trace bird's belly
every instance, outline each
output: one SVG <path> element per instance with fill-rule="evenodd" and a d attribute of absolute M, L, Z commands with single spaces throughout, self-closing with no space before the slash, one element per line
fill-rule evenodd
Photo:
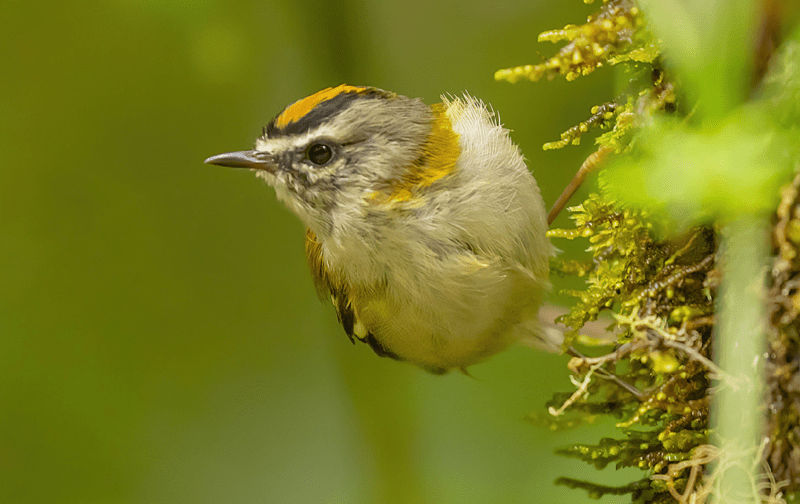
<path fill-rule="evenodd" d="M 535 318 L 541 295 L 536 289 L 520 288 L 519 282 L 512 275 L 504 274 L 491 281 L 475 285 L 465 285 L 440 292 L 438 297 L 432 297 L 429 288 L 414 292 L 390 293 L 373 299 L 357 308 L 357 317 L 383 347 L 401 359 L 418 365 L 433 372 L 445 372 L 454 368 L 464 368 L 477 363 L 501 351 L 514 342 L 512 329 L 521 322 Z"/>

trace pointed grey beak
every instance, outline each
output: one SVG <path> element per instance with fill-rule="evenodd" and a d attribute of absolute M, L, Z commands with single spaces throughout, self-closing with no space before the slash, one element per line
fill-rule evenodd
<path fill-rule="evenodd" d="M 277 165 L 272 154 L 255 150 L 233 152 L 221 154 L 210 157 L 203 162 L 210 164 L 234 168 L 244 168 L 264 170 L 273 173 L 277 170 Z"/>

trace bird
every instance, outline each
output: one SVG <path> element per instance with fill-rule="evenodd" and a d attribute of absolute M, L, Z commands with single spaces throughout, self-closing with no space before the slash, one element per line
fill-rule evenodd
<path fill-rule="evenodd" d="M 540 320 L 539 312 L 549 287 L 549 258 L 555 253 L 546 234 L 548 224 L 541 192 L 519 149 L 492 108 L 470 94 L 441 96 L 441 103 L 431 104 L 374 87 L 342 84 L 322 90 L 288 105 L 264 127 L 253 149 L 219 154 L 204 160 L 208 164 L 252 170 L 306 226 L 305 254 L 319 297 L 330 300 L 350 341 L 366 343 L 377 355 L 411 363 L 437 375 L 468 368 L 517 343 L 558 353 L 564 332 Z"/>

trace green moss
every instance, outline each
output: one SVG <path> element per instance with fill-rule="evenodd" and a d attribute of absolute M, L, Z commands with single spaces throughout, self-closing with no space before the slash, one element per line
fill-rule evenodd
<path fill-rule="evenodd" d="M 726 454 L 709 444 L 709 405 L 712 378 L 730 386 L 733 380 L 710 360 L 719 278 L 716 228 L 697 224 L 725 214 L 727 206 L 738 211 L 771 211 L 776 200 L 775 189 L 792 167 L 800 168 L 800 64 L 800 40 L 785 44 L 765 78 L 758 97 L 705 131 L 692 124 L 694 103 L 682 103 L 686 93 L 663 67 L 660 43 L 646 28 L 646 20 L 634 0 L 605 0 L 588 22 L 540 34 L 539 41 L 566 42 L 556 55 L 542 62 L 498 71 L 494 78 L 511 82 L 563 76 L 569 81 L 604 66 L 623 65 L 633 77 L 625 93 L 592 109 L 590 117 L 561 134 L 559 140 L 545 144 L 545 150 L 580 144 L 583 136 L 597 129 L 598 157 L 615 156 L 614 176 L 601 177 L 601 190 L 569 210 L 573 226 L 548 232 L 552 240 L 578 240 L 587 245 L 588 257 L 552 260 L 552 271 L 584 278 L 584 287 L 565 292 L 577 301 L 559 321 L 569 327 L 564 347 L 576 356 L 568 364 L 578 391 L 555 394 L 544 412 L 531 413 L 530 420 L 554 430 L 591 424 L 602 417 L 613 417 L 619 434 L 592 444 L 575 444 L 557 452 L 601 469 L 608 466 L 641 468 L 642 479 L 618 488 L 565 477 L 555 483 L 587 491 L 591 497 L 628 494 L 634 503 L 703 502 L 713 490 L 714 477 L 707 465 L 716 460 L 723 466 Z M 800 176 L 782 190 L 774 228 L 775 251 L 769 296 L 770 336 L 766 367 L 769 398 L 768 440 L 763 453 L 771 479 L 761 485 L 772 492 L 767 502 L 784 502 L 778 492 L 800 492 Z M 586 340 L 579 333 L 605 311 L 614 317 L 614 343 L 599 356 L 585 357 L 570 347 Z M 719 185 L 711 162 L 721 152 L 727 152 L 731 173 L 723 171 L 727 192 L 713 189 Z M 760 185 L 766 194 L 750 194 L 749 169 L 778 182 Z M 679 208 L 688 218 L 680 228 L 665 209 L 687 199 L 696 206 Z M 639 184 L 653 173 L 664 173 L 659 183 Z M 667 189 L 675 187 L 680 196 L 670 197 Z M 683 165 L 694 167 L 691 173 L 679 170 Z M 678 140 L 659 144 L 660 137 Z"/>
<path fill-rule="evenodd" d="M 495 75 L 495 80 L 504 80 L 513 83 L 523 79 L 537 81 L 544 77 L 551 79 L 558 75 L 563 75 L 568 81 L 591 73 L 601 66 L 633 61 L 652 62 L 658 57 L 660 53 L 653 37 L 644 28 L 644 18 L 641 11 L 633 0 L 611 0 L 604 3 L 599 12 L 588 19 L 587 23 L 580 25 L 567 25 L 562 29 L 545 32 L 539 35 L 539 41 L 559 42 L 566 41 L 566 45 L 554 56 L 539 64 L 514 67 L 497 71 Z"/>
<path fill-rule="evenodd" d="M 647 499 L 639 502 L 669 502 L 672 496 L 663 481 L 651 479 L 655 475 L 667 475 L 671 465 L 692 459 L 694 449 L 708 443 L 708 388 L 710 383 L 709 344 L 712 333 L 715 264 L 716 235 L 713 229 L 702 227 L 691 229 L 677 236 L 667 236 L 661 223 L 639 210 L 624 207 L 599 194 L 592 194 L 586 201 L 570 210 L 575 226 L 571 229 L 550 231 L 551 238 L 588 240 L 592 266 L 585 272 L 586 288 L 569 292 L 579 300 L 561 322 L 573 328 L 566 344 L 573 343 L 580 328 L 606 310 L 615 314 L 618 329 L 617 347 L 603 356 L 583 359 L 574 358 L 570 365 L 573 372 L 584 377 L 592 370 L 602 369 L 639 389 L 639 399 L 611 381 L 596 379 L 588 386 L 586 394 L 569 408 L 592 415 L 612 413 L 618 420 L 620 438 L 606 438 L 594 445 L 576 445 L 565 448 L 560 454 L 581 459 L 599 469 L 608 466 L 641 468 L 645 473 L 642 481 L 620 489 Z M 584 482 L 579 485 L 573 480 L 562 480 L 596 494 L 608 493 L 607 489 Z M 691 466 L 670 476 L 674 486 L 687 483 Z M 641 491 L 645 483 L 653 483 L 646 493 Z M 561 396 L 554 399 L 554 403 L 566 400 Z M 702 484 L 702 476 L 692 484 Z"/>

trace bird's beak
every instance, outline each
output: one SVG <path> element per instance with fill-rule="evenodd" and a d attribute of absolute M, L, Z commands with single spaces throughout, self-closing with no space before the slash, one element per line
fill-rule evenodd
<path fill-rule="evenodd" d="M 221 154 L 210 157 L 203 162 L 210 164 L 234 168 L 244 168 L 264 170 L 273 174 L 277 169 L 277 164 L 274 156 L 270 153 L 254 150 L 234 152 Z"/>

